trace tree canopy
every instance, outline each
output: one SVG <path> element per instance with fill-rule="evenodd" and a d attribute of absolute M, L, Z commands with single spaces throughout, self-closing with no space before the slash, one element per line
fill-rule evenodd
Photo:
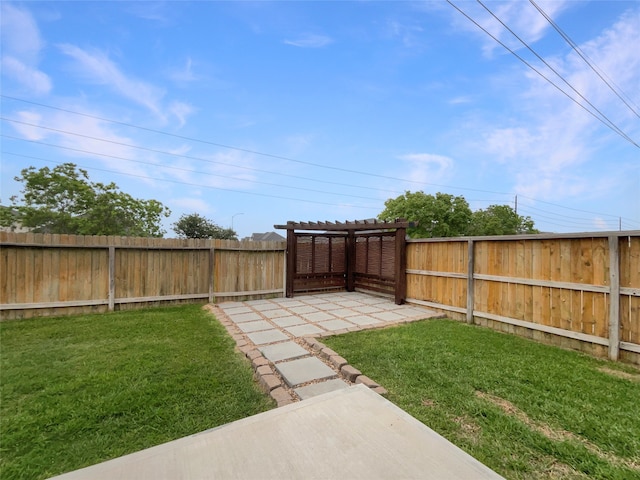
<path fill-rule="evenodd" d="M 237 236 L 236 232 L 229 228 L 223 228 L 219 226 L 212 221 L 196 213 L 192 214 L 183 214 L 178 221 L 174 223 L 172 228 L 180 238 L 209 239 L 220 239 L 237 240 Z"/>
<path fill-rule="evenodd" d="M 481 209 L 473 212 L 472 220 L 469 232 L 470 235 L 504 235 L 530 233 L 540 233 L 534 226 L 534 221 L 529 217 L 520 216 L 510 205 L 492 205 L 484 210 Z"/>
<path fill-rule="evenodd" d="M 157 200 L 147 200 L 137 199 L 121 191 L 114 182 L 107 184 L 91 182 L 87 170 L 79 169 L 74 163 L 63 163 L 53 168 L 45 167 L 38 169 L 34 167 L 25 168 L 15 180 L 22 183 L 24 187 L 20 195 L 11 198 L 11 207 L 5 209 L 0 217 L 0 223 L 4 226 L 20 225 L 41 233 L 90 235 L 107 235 L 153 237 L 162 237 L 165 232 L 161 227 L 161 218 L 169 216 L 170 210 Z"/>
<path fill-rule="evenodd" d="M 463 196 L 455 196 L 439 192 L 434 195 L 426 194 L 422 191 L 414 192 L 407 191 L 402 195 L 386 201 L 384 210 L 379 215 L 379 219 L 391 221 L 397 218 L 403 218 L 407 220 L 417 222 L 417 226 L 408 229 L 408 235 L 413 238 L 448 237 L 474 235 L 480 236 L 487 235 L 498 235 L 528 233 L 537 233 L 533 220 L 529 217 L 523 217 L 519 215 L 508 205 L 491 205 L 486 209 L 473 212 Z"/>

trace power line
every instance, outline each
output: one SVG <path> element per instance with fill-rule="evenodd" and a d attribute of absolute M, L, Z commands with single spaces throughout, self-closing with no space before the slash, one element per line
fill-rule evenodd
<path fill-rule="evenodd" d="M 304 191 L 324 194 L 342 196 L 370 200 L 379 201 L 379 198 L 366 197 L 344 193 L 330 192 L 322 190 L 317 190 L 305 188 L 247 179 L 208 172 L 198 171 L 179 167 L 164 165 L 156 163 L 131 159 L 113 155 L 81 149 L 52 144 L 35 140 L 23 139 L 13 136 L 0 133 L 0 137 L 8 138 L 40 145 L 52 147 L 86 154 L 99 156 L 147 165 L 157 167 L 197 174 L 217 177 L 257 184 Z"/>
<path fill-rule="evenodd" d="M 606 126 L 636 147 L 640 149 L 640 144 L 637 143 L 616 126 L 614 125 L 610 125 L 597 115 L 579 102 L 574 98 L 553 82 L 541 72 L 492 34 L 466 13 L 457 6 L 450 0 L 447 0 L 447 2 L 470 21 L 522 62 L 544 79 L 573 102 L 592 116 Z"/>
<path fill-rule="evenodd" d="M 580 48 L 558 25 L 534 0 L 529 0 L 530 2 L 547 21 L 560 35 L 594 72 L 609 88 L 636 116 L 640 118 L 640 113 L 631 106 L 623 96 L 629 97 L 620 88 L 616 86 L 620 91 L 620 93 L 615 89 L 607 79 L 599 72 L 600 68 L 596 68 L 596 66 L 593 62 Z M 634 106 L 638 109 L 637 105 Z"/>
<path fill-rule="evenodd" d="M 476 0 L 482 7 L 517 39 L 524 46 L 540 60 L 570 88 L 582 99 L 590 106 L 613 128 L 619 133 L 624 135 L 625 138 L 630 139 L 627 135 L 608 118 L 605 114 L 586 98 L 575 88 L 552 66 L 530 46 L 496 15 L 480 0 Z"/>
<path fill-rule="evenodd" d="M 386 190 L 378 188 L 355 185 L 329 181 L 277 172 L 223 162 L 149 148 L 81 134 L 21 121 L 0 116 L 1 120 L 12 122 L 65 134 L 128 147 L 154 153 L 210 163 L 223 165 L 245 170 L 253 171 L 326 184 L 384 192 L 398 195 L 397 191 Z M 181 136 L 170 133 L 91 115 L 5 95 L 0 94 L 1 97 L 78 115 L 139 129 L 192 141 L 211 144 L 217 146 L 221 144 Z M 502 195 L 513 196 L 513 193 L 508 193 L 454 186 L 434 184 L 377 175 L 382 178 L 423 185 L 438 186 L 455 190 L 465 190 Z M 526 198 L 533 201 L 550 205 L 556 207 L 591 214 L 619 218 L 618 215 L 607 214 L 572 208 L 526 196 L 518 195 L 522 198 Z M 268 156 L 279 157 L 269 154 L 263 154 Z M 94 152 L 89 152 L 98 155 L 102 155 Z M 242 152 L 247 150 L 238 149 Z M 225 147 L 234 149 L 236 147 Z"/>
<path fill-rule="evenodd" d="M 326 181 L 305 177 L 290 175 L 277 172 L 210 160 L 200 158 L 191 156 L 172 153 L 149 148 L 101 138 L 44 126 L 6 117 L 0 117 L 1 120 L 65 134 L 113 144 L 162 154 L 175 156 L 202 161 L 210 163 L 216 163 L 242 169 L 257 171 L 272 174 L 337 185 L 360 188 L 371 189 L 371 187 L 365 187 Z M 511 195 L 510 193 L 498 192 L 473 188 L 414 181 L 414 180 L 369 173 L 326 166 L 309 162 L 304 162 L 296 160 L 290 160 L 318 167 L 369 176 L 387 180 L 391 180 L 423 186 L 424 185 L 440 187 L 457 190 L 471 191 L 501 195 Z M 283 159 L 287 160 L 287 158 L 260 152 L 234 147 L 220 145 L 212 143 L 214 145 L 243 152 Z M 128 125 L 134 128 L 140 128 L 144 130 L 150 130 L 143 127 L 137 127 L 133 125 Z M 197 139 L 193 139 L 193 141 L 205 143 L 211 143 Z M 173 134 L 157 131 L 168 136 Z M 177 137 L 189 140 L 189 137 Z M 92 116 L 79 113 L 79 115 Z M 113 123 L 123 123 L 117 121 Z M 76 112 L 66 111 L 70 113 Z"/>
<path fill-rule="evenodd" d="M 359 208 L 369 210 L 377 210 L 377 207 L 349 204 L 340 204 L 324 202 L 306 199 L 294 198 L 275 195 L 238 190 L 207 185 L 197 184 L 170 179 L 150 177 L 148 176 L 121 172 L 100 168 L 93 166 L 88 166 L 78 165 L 78 167 L 90 170 L 100 171 L 119 175 L 171 183 L 190 186 L 243 194 L 292 201 L 338 207 L 342 207 L 346 206 L 354 208 Z M 4 154 L 56 164 L 59 162 L 38 157 L 11 152 L 4 150 L 0 153 Z"/>
<path fill-rule="evenodd" d="M 325 165 L 258 151 L 185 136 L 153 129 L 89 114 L 74 111 L 27 100 L 11 96 L 0 94 L 0 97 L 65 112 L 137 129 L 175 138 L 243 152 L 296 163 L 314 167 L 347 173 L 351 173 L 376 178 L 410 183 L 420 185 L 426 185 L 439 187 L 488 193 L 509 195 L 507 193 L 484 190 L 465 187 L 458 187 L 447 185 L 424 182 L 417 182 L 412 180 L 367 172 Z M 48 127 L 41 127 L 37 125 L 10 119 L 5 120 L 28 125 L 38 127 L 69 134 L 82 136 L 83 135 L 61 131 Z M 121 145 L 130 146 L 134 148 L 142 148 L 134 146 L 123 144 Z M 118 144 L 118 142 L 112 141 L 112 143 Z"/>

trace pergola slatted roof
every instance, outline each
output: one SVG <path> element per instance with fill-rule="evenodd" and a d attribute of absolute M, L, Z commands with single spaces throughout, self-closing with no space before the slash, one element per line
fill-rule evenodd
<path fill-rule="evenodd" d="M 391 222 L 374 219 L 366 219 L 364 220 L 355 220 L 351 221 L 347 220 L 343 222 L 337 220 L 333 222 L 329 221 L 318 221 L 298 222 L 288 221 L 286 225 L 274 225 L 275 229 L 298 230 L 312 230 L 335 231 L 355 231 L 372 230 L 403 229 L 415 226 L 414 222 L 409 222 L 404 219 L 397 219 Z"/>

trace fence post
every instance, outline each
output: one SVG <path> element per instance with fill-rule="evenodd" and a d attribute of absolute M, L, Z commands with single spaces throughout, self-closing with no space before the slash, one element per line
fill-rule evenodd
<path fill-rule="evenodd" d="M 609 306 L 609 358 L 614 361 L 618 360 L 619 354 L 620 320 L 620 287 L 619 264 L 619 244 L 617 235 L 610 235 L 608 239 L 609 241 L 609 283 L 610 287 Z"/>
<path fill-rule="evenodd" d="M 109 280 L 108 303 L 108 311 L 114 311 L 115 303 L 115 246 L 108 246 L 108 272 Z"/>
<path fill-rule="evenodd" d="M 466 320 L 468 324 L 473 324 L 474 321 L 473 314 L 475 302 L 474 295 L 474 277 L 473 279 L 474 271 L 474 241 L 470 239 L 468 242 L 468 258 L 467 281 L 467 303 Z"/>
<path fill-rule="evenodd" d="M 214 284 L 215 265 L 214 261 L 215 257 L 215 248 L 211 247 L 209 250 L 209 291 L 208 302 L 213 304 L 214 300 L 214 288 L 215 282 Z"/>

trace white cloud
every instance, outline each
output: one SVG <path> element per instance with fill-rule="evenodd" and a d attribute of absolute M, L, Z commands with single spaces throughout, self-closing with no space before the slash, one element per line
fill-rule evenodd
<path fill-rule="evenodd" d="M 3 52 L 10 52 L 14 55 L 18 55 L 26 61 L 32 63 L 37 62 L 43 44 L 36 21 L 33 18 L 29 11 L 18 8 L 6 2 L 2 2 L 1 9 L 0 25 L 2 33 Z"/>
<path fill-rule="evenodd" d="M 493 13 L 497 17 L 527 43 L 532 44 L 539 40 L 551 27 L 549 23 L 535 8 L 530 2 L 519 0 L 483 2 Z M 485 9 L 480 5 L 469 2 L 462 2 L 457 6 L 492 35 L 513 49 L 525 48 L 508 30 Z M 485 54 L 490 56 L 496 48 L 502 48 L 491 38 L 470 21 L 454 10 L 454 23 L 461 29 L 473 32 L 482 40 L 482 49 Z M 538 0 L 537 4 L 542 8 L 549 17 L 554 18 L 570 6 L 571 2 L 564 0 Z"/>
<path fill-rule="evenodd" d="M 290 45 L 303 48 L 320 48 L 328 45 L 334 41 L 329 37 L 322 35 L 312 34 L 308 33 L 302 35 L 295 39 L 290 39 L 284 40 L 284 43 Z"/>
<path fill-rule="evenodd" d="M 53 87 L 50 77 L 45 73 L 38 69 L 39 58 L 43 45 L 37 24 L 29 12 L 6 3 L 1 4 L 0 27 L 2 47 L 1 63 L 2 67 L 2 74 L 16 81 L 22 89 L 26 87 L 33 95 L 41 96 L 49 93 Z"/>
<path fill-rule="evenodd" d="M 418 25 L 408 25 L 394 20 L 390 20 L 387 25 L 388 31 L 392 37 L 400 39 L 403 45 L 407 48 L 413 48 L 422 46 L 422 40 L 419 38 L 423 31 L 422 27 Z"/>
<path fill-rule="evenodd" d="M 58 47 L 63 53 L 74 59 L 82 74 L 95 83 L 102 85 L 107 85 L 126 98 L 147 108 L 158 116 L 162 116 L 161 101 L 165 94 L 163 90 L 148 83 L 125 75 L 114 62 L 109 59 L 104 53 L 97 51 L 89 52 L 71 44 L 62 44 Z"/>
<path fill-rule="evenodd" d="M 18 59 L 7 55 L 2 57 L 2 69 L 3 73 L 11 77 L 20 83 L 23 87 L 27 87 L 32 94 L 40 96 L 48 94 L 52 88 L 52 83 L 49 76 L 36 68 L 27 65 Z"/>
<path fill-rule="evenodd" d="M 399 156 L 398 158 L 408 164 L 408 169 L 403 175 L 413 182 L 434 184 L 432 183 L 440 183 L 446 180 L 451 173 L 454 163 L 452 159 L 448 157 L 439 155 L 424 153 L 413 153 Z"/>
<path fill-rule="evenodd" d="M 212 209 L 210 205 L 204 200 L 200 198 L 195 198 L 191 197 L 189 198 L 179 198 L 171 200 L 171 206 L 174 207 L 174 206 L 186 213 L 192 213 L 194 212 L 204 216 L 208 215 L 212 213 Z"/>
<path fill-rule="evenodd" d="M 517 192 L 537 198 L 568 198 L 580 195 L 587 196 L 615 190 L 617 172 L 585 167 L 593 162 L 595 152 L 604 144 L 625 145 L 625 140 L 612 132 L 534 73 L 526 72 L 529 84 L 524 95 L 518 98 L 517 110 L 524 114 L 513 126 L 494 125 L 485 132 L 483 146 L 493 159 L 504 165 L 515 181 L 514 187 Z M 580 46 L 587 56 L 624 90 L 633 95 L 640 84 L 640 59 L 637 53 L 637 46 L 640 42 L 640 9 L 625 15 L 600 36 Z M 577 55 L 572 51 L 567 56 L 554 59 L 558 68 L 572 85 L 632 137 L 638 140 L 640 136 L 637 119 Z M 596 177 L 594 171 L 600 172 Z"/>
<path fill-rule="evenodd" d="M 181 127 L 185 125 L 187 117 L 192 114 L 194 110 L 193 106 L 183 102 L 175 101 L 168 106 L 168 111 L 175 116 L 178 120 Z"/>
<path fill-rule="evenodd" d="M 200 77 L 194 72 L 193 65 L 193 60 L 188 56 L 183 67 L 173 69 L 169 74 L 169 77 L 175 82 L 181 85 L 185 85 L 193 82 L 199 80 Z"/>

